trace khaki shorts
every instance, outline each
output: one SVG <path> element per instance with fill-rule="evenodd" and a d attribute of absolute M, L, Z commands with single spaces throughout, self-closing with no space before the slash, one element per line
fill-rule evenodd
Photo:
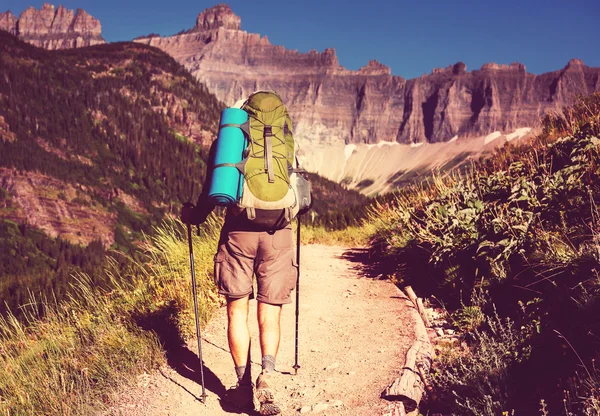
<path fill-rule="evenodd" d="M 291 226 L 284 229 L 278 230 L 271 234 L 265 231 L 252 231 L 222 230 L 218 250 L 215 256 L 215 280 L 219 293 L 234 299 L 253 295 L 253 275 L 256 274 L 257 288 L 257 301 L 277 305 L 291 303 L 291 294 L 296 284 L 298 269 L 296 262 Z"/>

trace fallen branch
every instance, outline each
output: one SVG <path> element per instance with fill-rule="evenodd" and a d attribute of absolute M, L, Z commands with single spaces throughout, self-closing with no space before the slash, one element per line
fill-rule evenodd
<path fill-rule="evenodd" d="M 423 304 L 422 298 L 417 298 L 417 308 L 420 314 L 426 328 L 430 328 L 431 326 Z"/>
<path fill-rule="evenodd" d="M 407 352 L 406 357 L 405 364 L 401 371 L 400 375 L 385 391 L 381 396 L 387 400 L 402 401 L 407 412 L 411 412 L 417 408 L 423 396 L 426 388 L 429 392 L 432 388 L 428 380 L 428 377 L 434 353 L 433 347 L 429 339 L 423 318 L 423 314 L 418 313 L 415 322 L 415 340 Z M 408 296 L 415 306 L 415 310 L 418 312 L 418 299 L 411 287 L 404 288 Z"/>
<path fill-rule="evenodd" d="M 407 295 L 419 313 L 426 328 L 430 327 L 430 323 L 423 305 L 422 299 L 417 297 L 414 291 L 411 286 L 406 286 L 405 289 Z"/>

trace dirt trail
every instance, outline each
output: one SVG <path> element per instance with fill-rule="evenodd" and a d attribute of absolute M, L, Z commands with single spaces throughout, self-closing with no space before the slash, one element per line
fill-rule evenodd
<path fill-rule="evenodd" d="M 294 304 L 284 306 L 282 314 L 282 336 L 275 378 L 276 397 L 282 405 L 283 415 L 309 414 L 332 415 L 393 415 L 395 405 L 380 398 L 381 391 L 394 380 L 403 364 L 404 357 L 413 335 L 413 316 L 410 312 L 411 305 L 389 281 L 368 277 L 361 260 L 365 255 L 364 251 L 316 245 L 302 247 L 300 303 L 299 372 L 294 376 Z M 196 399 L 201 395 L 195 341 L 190 341 L 188 347 L 169 355 L 169 365 L 156 374 L 140 376 L 137 387 L 122 394 L 118 403 L 106 414 L 130 416 L 248 414 L 239 411 L 220 400 L 226 389 L 235 384 L 236 379 L 226 337 L 226 316 L 224 308 L 219 310 L 203 332 L 204 371 L 208 397 L 204 405 Z M 252 370 L 254 381 L 259 374 L 261 360 L 255 311 L 257 302 L 251 300 Z"/>

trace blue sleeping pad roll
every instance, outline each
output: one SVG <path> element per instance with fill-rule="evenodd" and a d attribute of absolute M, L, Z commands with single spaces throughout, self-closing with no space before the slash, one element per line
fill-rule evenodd
<path fill-rule="evenodd" d="M 214 167 L 208 195 L 209 200 L 216 205 L 224 206 L 233 204 L 237 202 L 241 196 L 241 192 L 243 185 L 243 176 L 239 170 L 233 166 L 218 166 L 222 164 L 236 164 L 242 161 L 243 152 L 247 146 L 247 139 L 242 130 L 238 127 L 225 125 L 232 124 L 241 125 L 248 121 L 248 114 L 243 110 L 236 108 L 227 108 L 221 112 L 220 127 L 218 134 L 215 153 Z"/>

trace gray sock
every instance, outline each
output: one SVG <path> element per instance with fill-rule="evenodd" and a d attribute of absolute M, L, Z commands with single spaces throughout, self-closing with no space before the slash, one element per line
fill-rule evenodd
<path fill-rule="evenodd" d="M 251 375 L 250 366 L 242 365 L 244 366 L 236 366 L 235 369 L 236 374 L 239 382 L 242 383 L 251 383 Z"/>
<path fill-rule="evenodd" d="M 275 370 L 276 360 L 274 356 L 270 355 L 266 355 L 262 357 L 262 365 L 263 371 L 270 372 L 274 372 Z"/>

